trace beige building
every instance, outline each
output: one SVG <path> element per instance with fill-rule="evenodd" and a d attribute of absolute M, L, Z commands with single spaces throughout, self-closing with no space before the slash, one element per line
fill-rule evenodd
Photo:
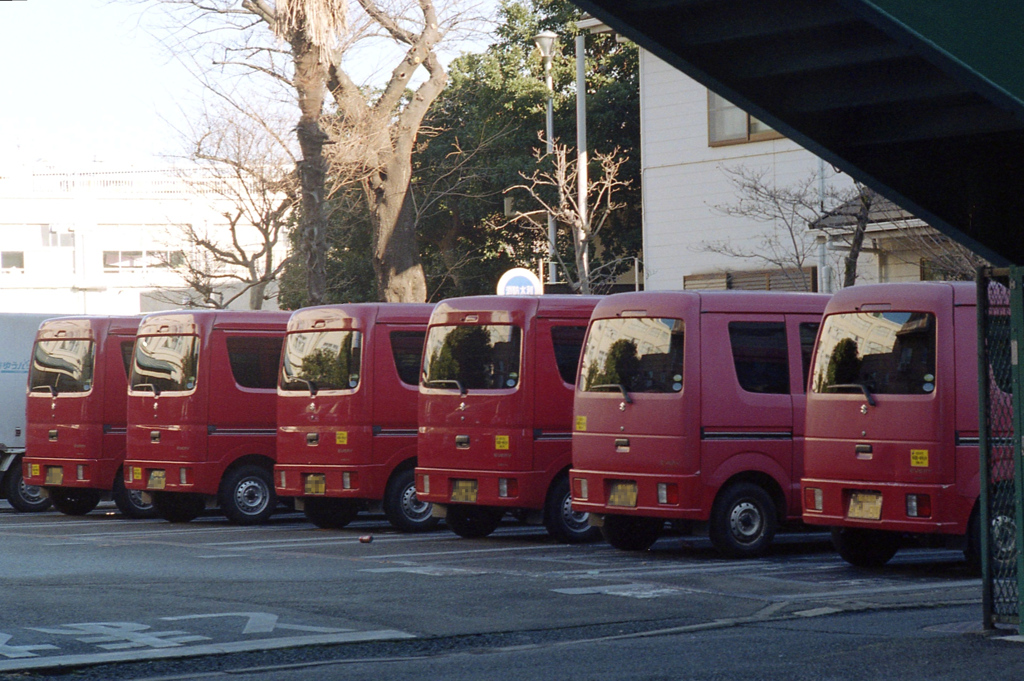
<path fill-rule="evenodd" d="M 699 289 L 760 289 L 799 290 L 804 283 L 811 283 L 814 290 L 832 292 L 842 285 L 842 261 L 848 250 L 836 230 L 802 229 L 792 237 L 800 242 L 802 267 L 791 266 L 787 272 L 772 261 L 771 248 L 792 248 L 786 242 L 790 237 L 783 226 L 728 213 L 725 209 L 739 205 L 743 198 L 732 178 L 738 168 L 759 174 L 765 183 L 782 188 L 806 183 L 821 196 L 853 186 L 850 179 L 794 142 L 782 136 L 647 51 L 640 50 L 640 59 L 645 285 L 650 290 Z M 932 230 L 888 204 L 873 215 L 858 263 L 857 283 L 944 278 L 936 264 L 945 259 L 944 246 Z M 771 244 L 772 232 L 779 244 Z"/>
<path fill-rule="evenodd" d="M 130 314 L 189 306 L 197 298 L 185 286 L 180 267 L 186 255 L 195 257 L 197 249 L 185 237 L 181 227 L 187 225 L 222 242 L 230 237 L 227 214 L 234 212 L 231 205 L 215 192 L 205 189 L 197 170 L 186 174 L 172 168 L 110 168 L 96 164 L 72 170 L 35 166 L 0 168 L 0 312 L 41 312 L 67 314 Z M 243 245 L 254 246 L 259 238 L 251 228 L 240 232 Z M 248 295 L 243 295 L 231 304 L 231 308 L 248 308 Z M 286 242 L 275 248 L 277 259 L 285 257 Z M 224 287 L 219 295 L 229 299 L 232 287 Z M 263 304 L 265 309 L 276 309 L 276 299 Z"/>

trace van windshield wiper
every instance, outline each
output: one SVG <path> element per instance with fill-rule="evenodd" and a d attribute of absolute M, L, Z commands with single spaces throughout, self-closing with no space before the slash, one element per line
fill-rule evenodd
<path fill-rule="evenodd" d="M 139 384 L 132 385 L 132 389 L 135 390 L 150 389 L 154 394 L 154 396 L 159 396 L 160 392 L 161 392 L 159 388 L 156 384 L 148 383 L 143 383 Z"/>
<path fill-rule="evenodd" d="M 291 380 L 305 384 L 309 390 L 311 396 L 317 396 L 318 388 L 316 384 L 313 380 L 306 379 L 298 377 L 291 378 Z"/>
<path fill-rule="evenodd" d="M 589 386 L 589 390 L 595 390 L 603 388 L 617 388 L 621 393 L 625 402 L 630 404 L 634 403 L 626 388 L 622 383 L 607 383 L 597 385 Z"/>
<path fill-rule="evenodd" d="M 48 385 L 39 385 L 31 388 L 31 392 L 40 392 L 45 391 L 49 392 L 52 397 L 56 397 L 58 394 L 56 387 Z"/>
<path fill-rule="evenodd" d="M 864 395 L 869 405 L 876 406 L 877 402 L 865 383 L 846 383 L 844 384 L 831 384 L 825 387 L 827 390 L 840 388 L 851 389 L 859 389 Z"/>
<path fill-rule="evenodd" d="M 466 396 L 467 392 L 463 384 L 457 379 L 426 379 L 424 382 L 424 386 L 429 387 L 432 385 L 453 385 L 458 389 L 460 396 Z"/>

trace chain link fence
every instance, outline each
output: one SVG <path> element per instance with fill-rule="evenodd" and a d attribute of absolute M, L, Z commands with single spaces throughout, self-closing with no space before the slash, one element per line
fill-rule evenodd
<path fill-rule="evenodd" d="M 980 523 L 972 525 L 969 536 L 973 542 L 979 540 L 983 575 L 983 602 L 985 626 L 990 629 L 999 624 L 1020 626 L 1017 542 L 1018 494 L 1015 473 L 1013 385 L 1015 381 L 1011 338 L 1015 338 L 1011 310 L 1020 303 L 1011 299 L 1012 290 L 1021 284 L 1010 277 L 1019 276 L 1017 270 L 981 268 L 978 278 L 978 327 L 979 365 L 981 488 Z"/>

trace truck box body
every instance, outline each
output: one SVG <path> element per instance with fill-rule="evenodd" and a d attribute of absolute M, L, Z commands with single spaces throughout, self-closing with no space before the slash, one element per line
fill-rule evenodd
<path fill-rule="evenodd" d="M 25 450 L 26 428 L 26 387 L 31 361 L 33 344 L 39 327 L 44 321 L 59 316 L 54 314 L 0 313 L 0 497 L 6 498 L 17 511 L 43 511 L 51 505 L 41 489 L 34 485 L 26 485 L 23 478 L 23 454 Z"/>
<path fill-rule="evenodd" d="M 39 329 L 34 347 L 27 403 L 27 450 L 24 463 L 25 479 L 29 484 L 43 486 L 60 511 L 76 515 L 87 512 L 96 506 L 102 495 L 113 493 L 119 508 L 128 515 L 147 515 L 146 505 L 130 498 L 121 483 L 122 465 L 126 455 L 127 393 L 128 371 L 140 317 L 99 317 L 63 317 L 46 322 Z"/>
<path fill-rule="evenodd" d="M 853 530 L 833 533 L 841 554 L 851 562 L 884 563 L 897 549 L 899 533 L 965 536 L 979 495 L 977 332 L 976 286 L 970 283 L 928 283 L 857 286 L 838 293 L 829 304 L 816 347 L 808 398 L 805 467 L 802 481 L 805 523 Z M 871 538 L 877 547 L 865 553 L 855 546 L 838 546 Z"/>
<path fill-rule="evenodd" d="M 313 522 L 323 527 L 345 526 L 365 504 L 382 501 L 389 520 L 401 529 L 412 531 L 436 525 L 428 505 L 415 499 L 412 470 L 416 463 L 418 379 L 425 333 L 433 305 L 368 303 L 304 308 L 293 313 L 289 321 L 277 397 L 277 460 L 274 477 L 278 495 L 298 498 L 296 502 Z"/>
<path fill-rule="evenodd" d="M 434 309 L 424 351 L 424 371 L 420 381 L 417 492 L 420 499 L 434 503 L 436 513 L 445 514 L 449 527 L 464 536 L 482 536 L 493 530 L 505 510 L 541 511 L 549 531 L 562 541 L 581 541 L 593 533 L 569 507 L 567 490 L 564 505 L 556 509 L 553 485 L 568 487 L 565 475 L 571 459 L 570 437 L 573 385 L 586 323 L 599 298 L 576 296 L 511 297 L 483 296 L 444 300 Z"/>
<path fill-rule="evenodd" d="M 276 380 L 288 312 L 185 311 L 153 314 L 144 318 L 139 328 L 128 393 L 127 460 L 124 467 L 126 487 L 148 492 L 161 515 L 172 521 L 187 521 L 199 514 L 207 502 L 216 501 L 233 522 L 264 522 L 275 506 L 272 478 L 276 447 Z"/>
<path fill-rule="evenodd" d="M 766 550 L 778 521 L 800 518 L 799 485 L 803 439 L 804 387 L 808 355 L 828 296 L 809 294 L 742 292 L 640 292 L 609 296 L 594 309 L 576 390 L 573 438 L 573 508 L 590 513 L 612 544 L 625 549 L 647 548 L 657 537 L 665 520 L 710 521 L 709 530 L 717 548 L 732 555 L 755 555 Z"/>

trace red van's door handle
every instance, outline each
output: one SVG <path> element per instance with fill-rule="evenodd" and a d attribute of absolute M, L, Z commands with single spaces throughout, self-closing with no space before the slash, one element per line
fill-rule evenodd
<path fill-rule="evenodd" d="M 858 459 L 871 459 L 873 456 L 872 451 L 873 453 L 872 445 L 868 444 L 856 444 L 855 447 L 855 454 Z"/>
<path fill-rule="evenodd" d="M 306 441 L 308 446 L 314 446 L 318 445 L 319 439 L 319 433 L 312 432 L 306 434 Z"/>
<path fill-rule="evenodd" d="M 469 448 L 470 444 L 470 440 L 468 435 L 457 435 L 455 439 L 456 447 L 462 449 Z"/>

